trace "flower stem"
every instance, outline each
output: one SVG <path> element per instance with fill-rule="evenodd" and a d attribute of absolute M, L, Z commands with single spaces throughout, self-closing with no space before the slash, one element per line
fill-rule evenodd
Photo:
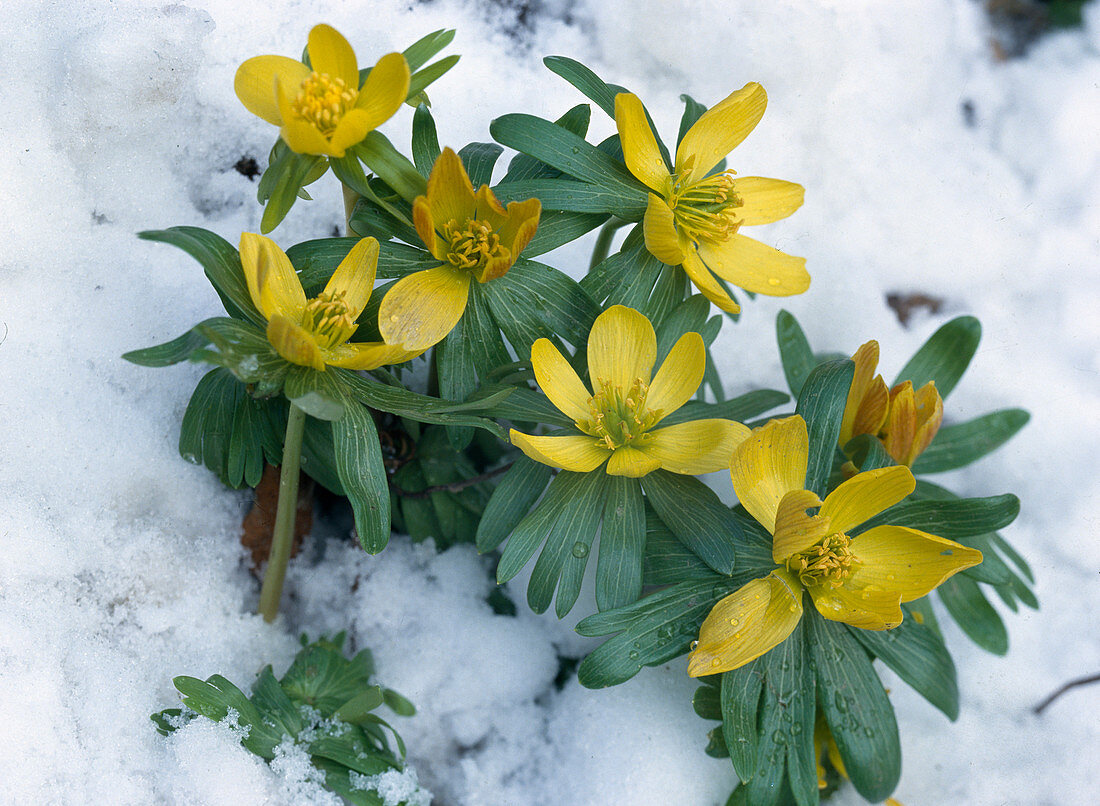
<path fill-rule="evenodd" d="M 590 262 L 590 270 L 607 258 L 613 238 L 617 230 L 625 226 L 628 222 L 615 217 L 612 217 L 603 225 L 598 235 L 597 239 Z"/>
<path fill-rule="evenodd" d="M 346 221 L 345 232 L 346 237 L 356 237 L 357 233 L 353 229 L 351 225 L 351 220 L 354 209 L 357 202 L 360 197 L 358 193 L 346 185 L 341 183 Z"/>
<path fill-rule="evenodd" d="M 273 537 L 261 591 L 258 611 L 269 624 L 276 618 L 292 544 L 297 511 L 301 450 L 305 418 L 305 412 L 291 402 L 289 411 L 280 476 L 279 493 Z"/>

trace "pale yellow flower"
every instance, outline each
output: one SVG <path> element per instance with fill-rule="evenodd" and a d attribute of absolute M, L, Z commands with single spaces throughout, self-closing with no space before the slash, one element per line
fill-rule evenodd
<path fill-rule="evenodd" d="M 733 170 L 711 173 L 715 166 L 753 130 L 763 115 L 768 100 L 761 85 L 751 82 L 703 114 L 683 137 L 676 152 L 674 169 L 670 172 L 662 156 L 640 100 L 634 94 L 622 93 L 615 98 L 615 117 L 626 164 L 633 175 L 651 190 L 643 223 L 647 251 L 668 265 L 681 265 L 697 288 L 718 307 L 734 314 L 740 308 L 713 276 L 751 292 L 774 296 L 787 296 L 805 292 L 811 281 L 803 258 L 795 257 L 740 234 L 740 227 L 772 223 L 793 214 L 803 203 L 804 187 L 794 183 L 761 177 L 736 177 Z"/>
<path fill-rule="evenodd" d="M 910 494 L 916 486 L 910 469 L 899 465 L 860 473 L 840 485 L 823 500 L 804 488 L 809 449 L 806 422 L 799 416 L 772 421 L 756 431 L 735 449 L 730 468 L 734 490 L 745 509 L 773 535 L 773 559 L 778 567 L 766 578 L 753 580 L 717 603 L 702 624 L 699 639 L 689 658 L 689 675 L 698 676 L 734 670 L 771 650 L 789 636 L 802 617 L 804 590 L 822 617 L 865 629 L 882 630 L 897 626 L 904 618 L 899 604 L 921 598 L 952 575 L 982 562 L 982 552 L 909 527 L 880 524 L 851 538 L 849 532 Z M 806 510 L 820 507 L 814 516 Z"/>
<path fill-rule="evenodd" d="M 537 340 L 532 348 L 532 363 L 537 382 L 551 402 L 574 421 L 581 434 L 534 436 L 511 430 L 511 441 L 533 460 L 558 468 L 582 473 L 594 470 L 606 463 L 607 474 L 639 478 L 659 468 L 686 475 L 706 474 L 727 466 L 733 448 L 750 435 L 747 427 L 731 420 L 703 419 L 659 427 L 660 421 L 692 399 L 702 381 L 706 359 L 703 338 L 693 331 L 680 337 L 655 375 L 653 371 L 657 347 L 654 329 L 644 314 L 617 304 L 598 316 L 593 325 L 586 350 L 593 391 L 588 390 L 572 367 L 547 338 Z"/>
<path fill-rule="evenodd" d="M 342 158 L 348 148 L 357 144 L 398 110 L 407 96 L 410 79 L 409 66 L 401 53 L 384 55 L 371 70 L 365 83 L 360 88 L 358 65 L 354 51 L 344 37 L 328 25 L 317 25 L 309 32 L 308 51 L 312 70 L 301 62 L 285 56 L 268 55 L 249 58 L 238 68 L 234 83 L 235 92 L 246 108 L 269 123 L 280 127 L 280 134 L 290 149 L 297 153 Z"/>

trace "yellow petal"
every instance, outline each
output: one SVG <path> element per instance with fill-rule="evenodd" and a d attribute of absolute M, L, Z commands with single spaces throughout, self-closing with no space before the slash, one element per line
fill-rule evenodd
<path fill-rule="evenodd" d="M 915 490 L 915 478 L 907 467 L 891 466 L 859 473 L 841 484 L 826 497 L 819 514 L 830 519 L 832 532 L 847 532 L 902 500 Z"/>
<path fill-rule="evenodd" d="M 589 472 L 596 469 L 611 456 L 611 451 L 601 445 L 593 437 L 576 435 L 548 436 L 531 436 L 512 429 L 510 433 L 511 442 L 530 458 L 538 462 L 557 468 L 575 472 Z"/>
<path fill-rule="evenodd" d="M 917 416 L 918 427 L 914 439 L 906 464 L 910 465 L 928 446 L 934 438 L 942 424 L 943 416 L 943 403 L 933 381 L 928 381 L 916 394 Z"/>
<path fill-rule="evenodd" d="M 675 225 L 673 212 L 664 199 L 654 194 L 649 194 L 647 206 L 643 221 L 643 232 L 647 250 L 660 261 L 668 265 L 678 265 L 684 261 L 684 253 L 680 246 L 678 234 Z"/>
<path fill-rule="evenodd" d="M 767 104 L 767 97 L 763 87 L 752 81 L 740 90 L 736 91 L 702 115 L 684 136 L 677 150 L 676 159 L 677 174 L 690 163 L 692 178 L 702 178 L 752 131 L 762 117 Z"/>
<path fill-rule="evenodd" d="M 804 189 L 801 185 L 781 180 L 761 177 L 739 177 L 734 180 L 734 191 L 743 200 L 743 205 L 732 210 L 733 214 L 746 226 L 759 225 L 775 222 L 791 215 L 802 206 L 804 199 Z"/>
<path fill-rule="evenodd" d="M 342 116 L 336 128 L 330 136 L 330 148 L 332 156 L 339 158 L 346 154 L 346 150 L 362 141 L 367 134 L 374 127 L 370 123 L 369 115 L 361 109 L 351 109 Z"/>
<path fill-rule="evenodd" d="M 358 65 L 353 49 L 344 37 L 332 27 L 325 24 L 318 24 L 311 29 L 308 39 L 308 47 L 309 59 L 314 71 L 343 80 L 350 89 L 357 90 L 359 85 Z"/>
<path fill-rule="evenodd" d="M 355 321 L 365 308 L 371 294 L 375 280 L 379 249 L 378 241 L 371 236 L 358 241 L 340 263 L 323 290 L 326 295 L 334 295 L 341 294 L 349 309 L 349 315 Z"/>
<path fill-rule="evenodd" d="M 366 113 L 369 130 L 375 129 L 391 117 L 398 110 L 408 94 L 410 75 L 408 64 L 401 53 L 389 53 L 380 58 L 368 75 L 357 100 L 356 107 Z"/>
<path fill-rule="evenodd" d="M 475 196 L 473 187 L 458 155 L 451 148 L 446 147 L 435 161 L 427 183 L 426 197 L 431 210 L 435 231 L 443 233 L 448 222 L 455 221 L 461 228 L 475 213 Z"/>
<path fill-rule="evenodd" d="M 853 539 L 850 549 L 860 565 L 852 578 L 853 584 L 866 585 L 898 592 L 903 602 L 909 602 L 925 595 L 957 572 L 976 565 L 982 561 L 982 552 L 963 546 L 953 541 L 911 528 L 891 525 L 882 525 L 871 529 Z"/>
<path fill-rule="evenodd" d="M 234 81 L 234 90 L 244 106 L 251 112 L 274 125 L 281 126 L 284 120 L 280 112 L 275 90 L 275 81 L 277 76 L 283 85 L 289 88 L 298 86 L 309 74 L 309 69 L 299 61 L 283 56 L 269 55 L 254 57 L 247 60 L 237 69 Z"/>
<path fill-rule="evenodd" d="M 378 342 L 346 342 L 322 352 L 325 364 L 355 370 L 369 370 L 384 366 L 406 362 L 421 354 L 421 351 L 410 351 L 401 347 Z"/>
<path fill-rule="evenodd" d="M 590 333 L 587 349 L 589 371 L 594 391 L 600 391 L 600 384 L 605 382 L 626 392 L 637 378 L 648 384 L 652 376 L 652 369 L 656 355 L 656 338 L 654 330 L 648 319 L 636 310 L 620 305 L 614 305 L 596 318 Z"/>
<path fill-rule="evenodd" d="M 691 246 L 683 251 L 683 261 L 682 266 L 692 282 L 705 297 L 722 310 L 734 314 L 740 312 L 740 307 L 730 296 L 715 279 L 711 272 L 701 260 L 695 247 Z"/>
<path fill-rule="evenodd" d="M 910 452 L 916 435 L 917 417 L 915 396 L 911 381 L 908 380 L 891 389 L 887 418 L 882 430 L 884 446 L 892 458 L 900 464 L 905 464 L 911 461 Z"/>
<path fill-rule="evenodd" d="M 488 186 L 483 184 L 475 191 L 475 218 L 488 220 L 493 227 L 495 231 L 499 231 L 507 216 L 507 212 Z"/>
<path fill-rule="evenodd" d="M 306 303 L 305 295 L 300 281 L 285 253 L 270 238 L 252 233 L 243 233 L 240 242 L 240 258 L 247 285 L 253 302 L 267 320 L 271 320 L 275 314 L 281 314 L 295 320 L 299 318 Z"/>
<path fill-rule="evenodd" d="M 777 508 L 773 540 L 773 560 L 778 564 L 783 565 L 788 558 L 812 547 L 834 530 L 830 528 L 829 520 L 819 515 L 811 516 L 806 513 L 807 509 L 821 506 L 821 501 L 813 492 L 806 490 L 791 490 L 781 500 Z"/>
<path fill-rule="evenodd" d="M 650 410 L 658 411 L 661 418 L 679 409 L 694 396 L 703 380 L 706 363 L 705 345 L 699 333 L 690 332 L 682 335 L 675 344 L 652 380 L 646 400 L 646 405 Z M 719 467 L 727 466 L 728 458 Z"/>
<path fill-rule="evenodd" d="M 802 615 L 802 587 L 784 572 L 775 572 L 765 578 L 751 581 L 717 603 L 701 625 L 698 643 L 689 656 L 689 675 L 695 677 L 734 670 L 761 656 L 785 640 L 794 630 Z"/>
<path fill-rule="evenodd" d="M 708 267 L 721 278 L 734 285 L 752 292 L 772 296 L 789 296 L 805 292 L 810 284 L 810 277 L 805 268 L 805 259 L 789 255 L 777 249 L 745 236 L 735 234 L 720 242 L 701 241 L 698 245 L 700 256 Z"/>
<path fill-rule="evenodd" d="M 658 459 L 639 449 L 631 446 L 624 446 L 614 450 L 608 463 L 607 470 L 608 475 L 640 478 L 657 469 L 661 466 Z"/>
<path fill-rule="evenodd" d="M 441 247 L 443 246 L 436 232 L 430 205 L 425 195 L 417 196 L 412 207 L 414 224 L 418 235 L 431 254 L 438 259 L 445 260 L 445 252 Z"/>
<path fill-rule="evenodd" d="M 755 430 L 734 452 L 730 467 L 733 486 L 740 502 L 756 520 L 774 534 L 777 510 L 784 496 L 791 491 L 804 489 L 806 471 L 808 462 L 808 435 L 805 421 L 798 415 L 771 421 L 764 426 Z"/>
<path fill-rule="evenodd" d="M 864 589 L 855 589 L 845 586 L 834 588 L 823 586 L 812 586 L 807 589 L 819 613 L 827 619 L 843 622 L 852 626 L 870 630 L 883 630 L 898 626 L 904 618 L 900 606 L 900 594 L 895 591 Z"/>
<path fill-rule="evenodd" d="M 540 387 L 549 399 L 559 410 L 578 423 L 591 419 L 592 413 L 588 403 L 592 396 L 582 383 L 575 370 L 547 338 L 540 338 L 533 344 L 531 360 L 536 379 Z"/>
<path fill-rule="evenodd" d="M 513 262 L 522 253 L 536 233 L 541 213 L 541 202 L 536 197 L 522 201 L 511 202 L 507 205 L 506 218 L 498 230 L 501 242 L 509 249 Z"/>
<path fill-rule="evenodd" d="M 626 165 L 634 176 L 654 191 L 664 193 L 670 177 L 668 168 L 660 152 L 653 132 L 648 122 L 643 105 L 638 97 L 630 93 L 619 93 L 615 98 L 615 118 Z"/>
<path fill-rule="evenodd" d="M 266 334 L 269 341 L 281 357 L 292 363 L 311 367 L 318 370 L 325 370 L 325 364 L 321 350 L 312 336 L 295 322 L 282 314 L 276 313 L 271 317 L 266 329 Z"/>
<path fill-rule="evenodd" d="M 442 340 L 455 326 L 465 310 L 468 298 L 470 279 L 469 273 L 444 266 L 413 273 L 399 280 L 384 297 L 379 310 L 379 329 L 384 340 L 390 344 L 401 345 L 410 350 L 424 350 Z"/>
<path fill-rule="evenodd" d="M 649 438 L 639 449 L 658 462 L 660 467 L 675 473 L 693 475 L 714 472 L 728 466 L 733 450 L 751 434 L 746 426 L 731 420 L 713 419 L 703 419 L 672 425 L 649 432 Z"/>
<path fill-rule="evenodd" d="M 839 439 L 841 446 L 857 435 L 863 433 L 877 433 L 877 427 L 871 432 L 855 429 L 857 416 L 871 386 L 879 358 L 879 346 L 877 341 L 871 340 L 862 345 L 852 357 L 854 364 L 853 378 L 847 398 Z M 885 416 L 885 405 L 882 409 L 883 419 Z"/>

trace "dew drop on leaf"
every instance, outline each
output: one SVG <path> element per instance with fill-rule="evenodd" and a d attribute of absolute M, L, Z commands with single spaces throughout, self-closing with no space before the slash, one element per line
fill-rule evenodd
<path fill-rule="evenodd" d="M 575 558 L 582 559 L 588 556 L 589 552 L 589 547 L 584 543 L 579 541 L 574 543 L 572 550 L 572 554 Z"/>

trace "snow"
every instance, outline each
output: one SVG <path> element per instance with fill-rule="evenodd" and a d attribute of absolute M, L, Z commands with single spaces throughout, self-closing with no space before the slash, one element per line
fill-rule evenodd
<path fill-rule="evenodd" d="M 981 318 L 983 347 L 946 408 L 951 420 L 1018 405 L 1034 415 L 1026 431 L 992 457 L 944 479 L 962 494 L 1018 493 L 1024 510 L 1007 535 L 1034 564 L 1042 610 L 1007 615 L 1012 647 L 1007 659 L 985 655 L 948 627 L 963 696 L 961 719 L 953 725 L 896 680 L 890 682 L 906 758 L 897 796 L 909 806 L 946 803 L 1055 805 L 1090 801 L 1100 789 L 1095 753 L 1100 687 L 1076 689 L 1036 718 L 1029 709 L 1062 682 L 1100 668 L 1098 569 L 1100 341 L 1097 261 L 1100 256 L 1100 3 L 1087 4 L 1085 29 L 1047 35 L 1021 61 L 994 62 L 979 2 L 962 0 L 776 2 L 559 0 L 521 23 L 509 3 L 322 3 L 318 0 L 5 3 L 6 115 L 0 121 L 0 173 L 8 182 L 0 207 L 0 489 L 5 491 L 0 536 L 0 776 L 8 803 L 330 803 L 291 750 L 270 768 L 241 748 L 230 726 L 197 720 L 164 740 L 147 716 L 177 702 L 172 676 L 222 674 L 245 688 L 266 662 L 282 674 L 297 648 L 297 634 L 348 629 L 350 646 L 374 650 L 379 680 L 417 703 L 416 717 L 395 720 L 421 785 L 446 804 L 720 804 L 732 785 L 730 764 L 703 756 L 707 723 L 694 716 L 682 660 L 603 692 L 557 683 L 559 654 L 576 656 L 592 643 L 571 632 L 592 591 L 565 622 L 525 611 L 522 576 L 508 585 L 519 615 L 497 616 L 487 604 L 491 569 L 466 546 L 441 554 L 398 538 L 379 557 L 368 557 L 334 535 L 318 535 L 288 575 L 286 615 L 272 627 L 253 614 L 258 588 L 245 567 L 236 534 L 247 500 L 176 454 L 179 421 L 201 367 L 144 370 L 118 358 L 125 351 L 165 341 L 219 309 L 199 266 L 177 249 L 135 240 L 135 231 L 193 223 L 231 240 L 259 227 L 254 185 L 232 168 L 244 154 L 265 158 L 274 131 L 240 107 L 232 91 L 233 71 L 249 55 L 299 52 L 311 24 L 325 20 L 347 34 L 364 63 L 440 27 L 456 27 L 461 62 L 431 93 L 443 143 L 485 140 L 490 119 L 513 110 L 553 117 L 584 99 L 540 64 L 542 54 L 569 54 L 642 95 L 663 131 L 676 131 L 681 91 L 710 104 L 752 79 L 769 90 L 769 113 L 730 161 L 739 172 L 789 178 L 807 186 L 806 207 L 760 237 L 809 260 L 814 286 L 800 298 L 751 302 L 739 326 L 724 328 L 718 353 L 729 392 L 781 384 L 773 321 L 780 307 L 795 312 L 816 347 L 849 351 L 877 337 L 888 378 L 940 323 L 963 312 Z M 283 246 L 331 232 L 342 214 L 338 189 L 328 177 L 274 234 Z M 882 300 L 889 291 L 923 291 L 946 298 L 945 310 L 902 327 Z M 553 256 L 556 265 L 577 274 L 586 246 L 573 246 Z M 407 142 L 408 112 L 384 128 L 399 145 Z M 593 133 L 607 135 L 613 124 L 595 109 Z M 860 803 L 847 789 L 834 802 Z"/>

